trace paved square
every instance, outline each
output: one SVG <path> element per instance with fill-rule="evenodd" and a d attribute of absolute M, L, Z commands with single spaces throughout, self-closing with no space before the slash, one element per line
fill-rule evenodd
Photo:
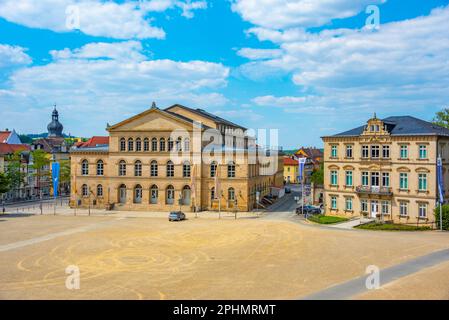
<path fill-rule="evenodd" d="M 414 232 L 408 233 L 341 230 L 311 226 L 275 218 L 242 218 L 235 220 L 229 217 L 221 220 L 202 217 L 171 223 L 161 217 L 132 217 L 115 213 L 108 216 L 0 216 L 0 299 L 296 299 L 363 275 L 368 264 L 383 268 L 392 266 L 437 250 L 449 248 L 449 235 L 436 232 Z M 434 270 L 423 270 L 431 275 L 428 279 L 417 274 L 411 277 L 420 283 L 420 290 L 403 296 L 393 284 L 373 293 L 354 298 L 386 298 L 391 297 L 420 298 L 421 293 L 426 289 L 426 298 L 448 298 L 449 284 L 446 282 L 432 292 L 432 287 L 441 275 L 449 271 L 449 264 L 441 264 Z M 80 268 L 81 289 L 69 291 L 65 285 L 67 275 L 65 271 L 70 264 Z"/>

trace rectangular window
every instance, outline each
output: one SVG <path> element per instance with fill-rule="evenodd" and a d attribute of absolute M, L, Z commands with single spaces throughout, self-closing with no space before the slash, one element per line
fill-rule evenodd
<path fill-rule="evenodd" d="M 338 175 L 337 171 L 331 171 L 331 185 L 335 185 L 334 186 L 338 184 Z"/>
<path fill-rule="evenodd" d="M 382 205 L 381 206 L 382 214 L 389 214 L 390 212 L 390 202 L 388 201 L 382 201 Z"/>
<path fill-rule="evenodd" d="M 401 145 L 400 150 L 400 158 L 403 159 L 408 159 L 408 146 L 406 145 Z"/>
<path fill-rule="evenodd" d="M 369 146 L 365 145 L 363 146 L 362 147 L 362 158 L 369 158 Z"/>
<path fill-rule="evenodd" d="M 346 186 L 353 186 L 353 172 L 351 171 L 346 171 Z"/>
<path fill-rule="evenodd" d="M 371 146 L 371 157 L 374 158 L 379 158 L 380 156 L 380 146 L 379 146 L 373 145 L 375 146 Z"/>
<path fill-rule="evenodd" d="M 376 187 L 380 186 L 380 173 L 378 172 L 372 172 L 371 175 L 371 186 L 375 186 Z"/>
<path fill-rule="evenodd" d="M 362 172 L 362 186 L 369 186 L 369 173 L 367 172 Z"/>
<path fill-rule="evenodd" d="M 368 212 L 368 201 L 366 200 L 361 200 L 361 211 L 365 213 Z"/>
<path fill-rule="evenodd" d="M 418 182 L 419 191 L 427 191 L 427 174 L 419 174 L 418 179 L 419 184 Z"/>
<path fill-rule="evenodd" d="M 338 155 L 338 150 L 336 145 L 333 145 L 331 148 L 331 156 L 332 158 L 336 158 Z"/>
<path fill-rule="evenodd" d="M 353 202 L 352 198 L 346 198 L 345 203 L 345 209 L 348 211 L 352 211 L 353 209 Z"/>
<path fill-rule="evenodd" d="M 409 189 L 408 188 L 408 173 L 400 173 L 400 189 L 405 190 Z"/>
<path fill-rule="evenodd" d="M 419 159 L 427 159 L 427 146 L 425 145 L 420 145 L 419 148 Z"/>
<path fill-rule="evenodd" d="M 332 196 L 331 199 L 331 209 L 332 209 L 336 210 L 337 208 L 337 198 L 336 196 Z"/>
<path fill-rule="evenodd" d="M 420 218 L 424 218 L 427 217 L 427 204 L 423 203 L 420 203 L 418 206 L 419 211 L 418 209 L 419 216 Z"/>
<path fill-rule="evenodd" d="M 347 145 L 346 148 L 346 158 L 353 158 L 353 149 L 352 145 Z"/>
<path fill-rule="evenodd" d="M 390 175 L 391 174 L 383 172 L 385 173 L 382 173 L 382 186 L 386 187 L 390 187 Z"/>
<path fill-rule="evenodd" d="M 403 216 L 408 216 L 408 204 L 409 203 L 402 201 L 400 203 L 400 215 Z"/>
<path fill-rule="evenodd" d="M 382 148 L 382 157 L 386 159 L 390 158 L 390 146 L 388 145 L 384 145 Z"/>

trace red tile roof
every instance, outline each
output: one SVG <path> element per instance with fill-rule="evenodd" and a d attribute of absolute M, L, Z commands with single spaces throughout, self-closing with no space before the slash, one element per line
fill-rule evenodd
<path fill-rule="evenodd" d="M 30 146 L 29 145 L 19 144 L 12 144 L 0 143 L 0 154 L 6 155 L 7 154 L 11 154 L 17 151 L 28 151 L 30 150 Z"/>
<path fill-rule="evenodd" d="M 109 145 L 109 137 L 105 136 L 94 136 L 85 142 L 79 142 L 74 145 L 79 148 L 95 147 L 101 145 Z"/>
<path fill-rule="evenodd" d="M 0 143 L 5 143 L 9 136 L 10 136 L 11 132 L 9 131 L 0 131 Z"/>
<path fill-rule="evenodd" d="M 284 157 L 284 165 L 288 165 L 292 166 L 295 165 L 293 166 L 298 166 L 298 161 L 293 159 L 289 157 Z"/>

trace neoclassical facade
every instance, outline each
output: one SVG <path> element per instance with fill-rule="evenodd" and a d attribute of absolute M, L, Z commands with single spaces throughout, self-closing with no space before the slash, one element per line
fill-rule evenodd
<path fill-rule="evenodd" d="M 449 164 L 449 130 L 409 116 L 391 117 L 381 120 L 375 116 L 363 126 L 332 136 L 323 137 L 325 148 L 324 157 L 325 209 L 327 214 L 351 216 L 366 216 L 406 224 L 432 224 L 434 220 L 434 209 L 436 205 L 437 189 L 436 163 L 438 154 L 442 154 L 444 169 L 445 188 L 449 187 L 449 178 L 447 171 Z"/>
<path fill-rule="evenodd" d="M 71 206 L 104 208 L 111 205 L 119 210 L 166 211 L 179 210 L 188 211 L 199 210 L 248 211 L 254 209 L 257 199 L 271 192 L 269 188 L 283 186 L 283 167 L 282 158 L 272 153 L 267 156 L 266 152 L 255 146 L 254 138 L 244 136 L 235 136 L 229 132 L 244 132 L 245 128 L 200 109 L 192 109 L 178 104 L 162 110 L 153 104 L 152 108 L 138 115 L 107 128 L 109 135 L 109 146 L 73 149 L 71 153 L 72 185 Z"/>

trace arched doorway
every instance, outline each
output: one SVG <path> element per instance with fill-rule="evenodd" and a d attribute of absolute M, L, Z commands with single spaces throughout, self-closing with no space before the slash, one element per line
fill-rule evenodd
<path fill-rule="evenodd" d="M 122 184 L 119 188 L 119 201 L 121 204 L 125 204 L 126 202 L 127 194 L 127 190 L 126 185 L 124 185 Z"/>
<path fill-rule="evenodd" d="M 191 201 L 191 191 L 190 187 L 186 185 L 186 186 L 183 187 L 182 194 L 182 204 L 185 205 L 190 205 Z"/>

